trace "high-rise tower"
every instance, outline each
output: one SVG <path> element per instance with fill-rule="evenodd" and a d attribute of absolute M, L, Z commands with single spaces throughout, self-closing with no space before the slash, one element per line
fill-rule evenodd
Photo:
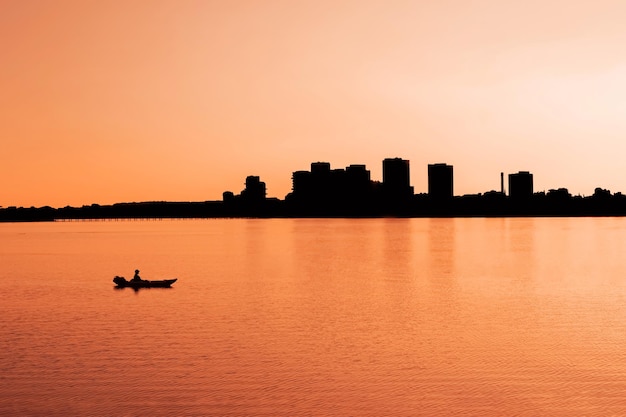
<path fill-rule="evenodd" d="M 453 196 L 453 166 L 442 163 L 428 164 L 428 193 L 431 198 L 439 200 L 451 199 Z"/>
<path fill-rule="evenodd" d="M 383 187 L 389 198 L 405 198 L 411 196 L 413 193 L 413 189 L 410 185 L 410 180 L 409 161 L 398 158 L 388 158 L 383 160 Z"/>
<path fill-rule="evenodd" d="M 509 174 L 509 194 L 510 198 L 515 199 L 528 199 L 532 197 L 533 193 L 533 174 L 527 171 L 521 171 L 514 174 Z"/>

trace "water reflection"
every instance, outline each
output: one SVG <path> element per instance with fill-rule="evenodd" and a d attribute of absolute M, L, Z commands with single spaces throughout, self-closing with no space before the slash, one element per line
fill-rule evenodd
<path fill-rule="evenodd" d="M 506 219 L 506 223 L 504 229 L 507 237 L 506 256 L 506 265 L 502 265 L 503 273 L 513 274 L 513 280 L 521 284 L 532 284 L 537 258 L 535 237 L 536 231 L 536 218 L 521 218 L 519 219 Z"/>
<path fill-rule="evenodd" d="M 147 287 L 127 286 L 128 287 L 113 286 L 114 291 L 122 291 L 127 289 L 131 290 L 136 293 L 137 293 L 141 291 L 154 290 L 159 291 L 168 290 L 172 290 L 175 288 L 171 287 Z"/>
<path fill-rule="evenodd" d="M 384 266 L 388 273 L 389 278 L 401 276 L 407 268 L 411 269 L 413 251 L 414 247 L 413 242 L 413 227 L 415 223 L 412 219 L 396 218 L 388 218 L 381 221 L 379 226 L 381 235 L 380 243 L 380 247 L 383 253 L 383 258 Z"/>
<path fill-rule="evenodd" d="M 455 276 L 456 272 L 455 267 L 457 261 L 456 248 L 456 223 L 460 220 L 447 218 L 434 218 L 432 219 L 426 219 L 427 225 L 427 254 L 428 278 L 434 289 L 441 293 L 451 294 L 455 285 Z"/>

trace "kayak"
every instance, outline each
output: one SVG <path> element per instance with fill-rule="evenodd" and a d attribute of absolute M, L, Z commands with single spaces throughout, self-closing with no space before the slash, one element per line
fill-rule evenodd
<path fill-rule="evenodd" d="M 177 281 L 177 278 L 172 279 L 158 280 L 151 280 L 129 281 L 124 278 L 125 277 L 115 276 L 113 281 L 118 287 L 122 288 L 126 287 L 137 288 L 166 288 L 170 287 L 173 283 Z"/>

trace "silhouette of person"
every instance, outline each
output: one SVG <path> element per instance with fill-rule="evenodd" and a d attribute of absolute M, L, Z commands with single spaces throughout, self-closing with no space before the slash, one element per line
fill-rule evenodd
<path fill-rule="evenodd" d="M 131 281 L 132 282 L 141 282 L 142 280 L 140 276 L 139 275 L 140 270 L 135 270 L 135 272 L 134 276 Z"/>

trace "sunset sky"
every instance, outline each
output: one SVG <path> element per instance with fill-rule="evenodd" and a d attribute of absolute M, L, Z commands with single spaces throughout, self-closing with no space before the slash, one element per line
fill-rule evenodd
<path fill-rule="evenodd" d="M 223 190 L 242 191 L 246 175 L 259 175 L 268 186 L 268 195 L 283 198 L 290 191 L 292 171 L 309 169 L 311 161 L 329 161 L 334 168 L 366 163 L 374 180 L 382 180 L 382 160 L 390 156 L 411 160 L 411 177 L 416 193 L 427 191 L 427 164 L 441 162 L 454 165 L 455 195 L 499 189 L 500 172 L 532 171 L 537 191 L 566 187 L 574 194 L 590 195 L 597 186 L 626 193 L 626 2 L 603 0 L 450 1 L 350 0 L 158 1 L 0 0 L 0 185 L 0 206 L 54 206 L 141 201 L 200 201 L 221 199 Z"/>

